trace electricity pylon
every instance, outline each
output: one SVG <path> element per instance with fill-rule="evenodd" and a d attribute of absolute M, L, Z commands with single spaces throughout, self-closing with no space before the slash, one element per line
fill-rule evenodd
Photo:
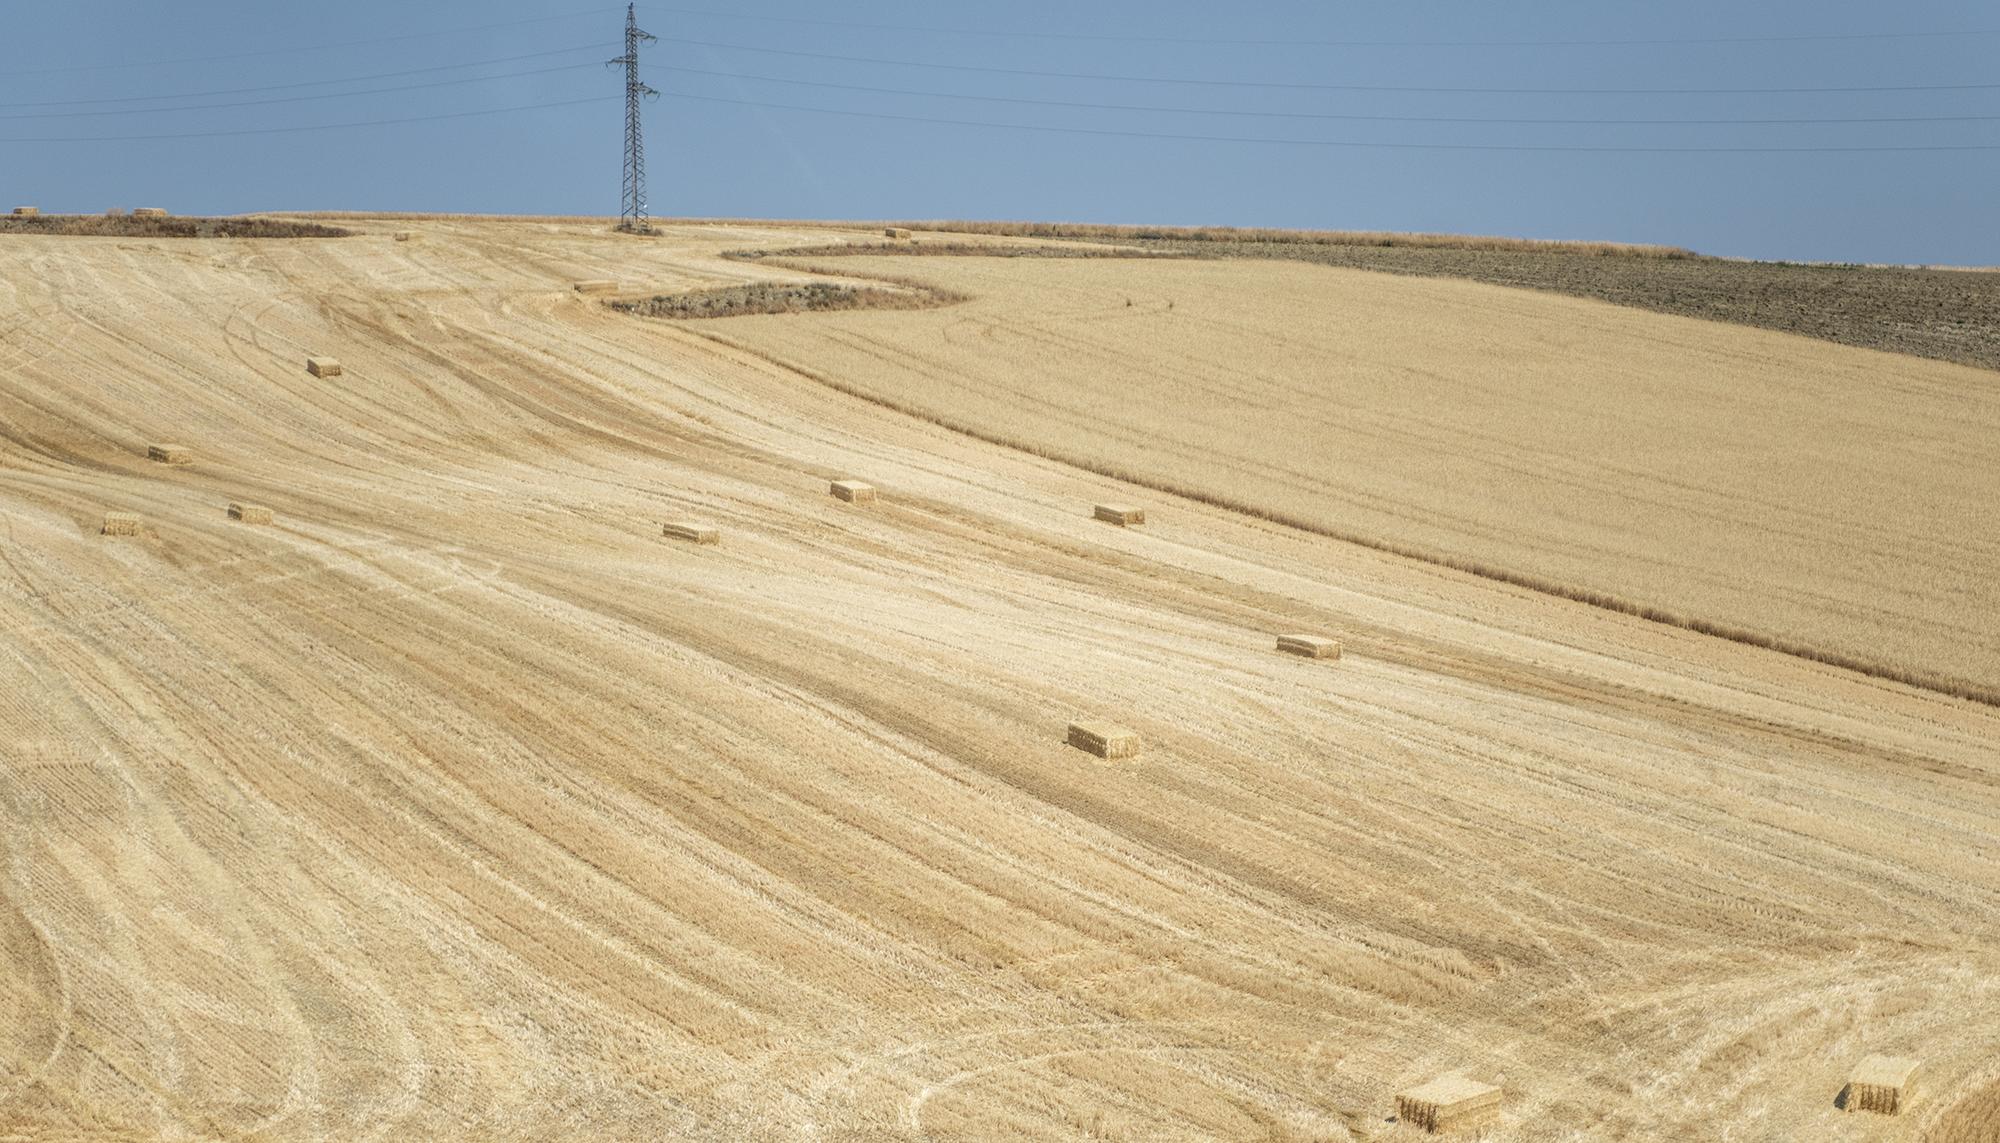
<path fill-rule="evenodd" d="M 639 74 L 639 49 L 641 44 L 656 42 L 656 37 L 639 29 L 636 23 L 636 4 L 628 4 L 625 38 L 625 55 L 607 62 L 608 67 L 623 65 L 626 76 L 626 123 L 621 208 L 619 230 L 637 233 L 651 233 L 645 182 L 644 142 L 641 126 L 641 103 L 644 98 L 656 98 L 659 93 L 641 81 Z"/>

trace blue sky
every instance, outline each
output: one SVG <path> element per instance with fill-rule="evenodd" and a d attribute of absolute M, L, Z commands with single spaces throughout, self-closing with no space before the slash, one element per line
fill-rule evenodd
<path fill-rule="evenodd" d="M 1441 231 L 1674 243 L 1721 255 L 2000 265 L 2000 11 L 1989 0 L 1633 3 L 1443 0 L 1361 3 L 1022 0 L 999 4 L 694 0 L 640 6 L 650 84 L 667 94 L 646 106 L 652 209 L 660 216 L 999 218 Z M 29 202 L 53 212 L 159 205 L 190 214 L 312 208 L 615 214 L 622 129 L 619 77 L 600 63 L 618 53 L 622 7 L 579 0 L 297 3 L 0 0 L 0 207 Z M 1490 122 L 1517 120 L 1894 119 L 1890 122 L 1718 124 Z M 1786 151 L 1846 148 L 1982 147 L 1986 150 Z M 512 109 L 394 125 L 376 121 Z M 1610 148 L 1748 148 L 1667 153 Z"/>

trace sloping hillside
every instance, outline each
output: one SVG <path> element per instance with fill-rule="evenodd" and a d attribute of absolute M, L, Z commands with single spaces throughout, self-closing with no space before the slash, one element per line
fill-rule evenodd
<path fill-rule="evenodd" d="M 1525 291 L 1285 263 L 840 258 L 839 271 L 909 274 L 975 300 L 943 311 L 833 314 L 808 322 L 756 317 L 702 328 L 857 393 L 983 435 L 1143 483 L 1641 613 L 2000 703 L 2000 541 L 1985 521 L 2000 498 L 2000 374 Z"/>
<path fill-rule="evenodd" d="M 570 283 L 612 277 L 652 293 L 788 275 L 716 256 L 803 235 L 705 226 L 633 243 L 582 224 L 401 220 L 317 243 L 13 238 L 0 247 L 0 1136 L 52 1139 L 1396 1138 L 1394 1093 L 1452 1070 L 1505 1085 L 1509 1138 L 1913 1140 L 1981 1118 L 2000 1003 L 2000 711 L 1371 550 L 979 441 L 844 393 L 689 327 L 611 312 Z M 990 320 L 982 300 L 935 315 L 940 352 L 978 340 L 1055 364 L 1106 356 L 1084 331 L 1147 320 L 1167 349 L 1198 344 L 1161 312 L 1234 345 L 1247 334 L 1173 277 L 1104 312 L 1102 283 L 1037 287 L 1091 321 Z M 722 322 L 830 373 L 851 374 L 872 339 L 885 386 L 912 369 L 911 326 L 878 336 L 854 314 Z M 1870 1051 L 1924 1056 L 1926 1099 L 1895 1120 L 1834 1109 L 1847 1069 Z M 1113 719 L 1144 736 L 1140 758 L 1108 765 L 1062 743 L 1076 718 Z M 1245 367 L 1173 420 L 1221 431 L 1256 391 Z M 1576 329 L 1577 353 L 1645 352 L 1657 326 Z M 1277 655 L 1283 631 L 1339 636 L 1337 662 Z M 1146 506 L 1147 524 L 1125 530 L 1089 518 L 1107 500 Z M 831 499 L 826 481 L 851 475 L 883 489 L 873 506 Z M 661 536 L 679 517 L 716 525 L 714 547 Z M 1135 396 L 1107 450 L 1159 419 Z M 972 263 L 951 264 L 976 294 L 1015 289 Z M 1165 430 L 1149 448 L 1185 468 L 1193 441 Z M 1969 542 L 1942 535 L 1922 552 L 1947 570 Z M 139 536 L 100 535 L 106 511 L 139 514 Z M 269 526 L 231 520 L 231 501 L 269 506 Z M 193 464 L 148 461 L 151 443 L 185 445 Z M 340 377 L 309 377 L 307 354 L 338 357 Z M 1243 465 L 1246 490 L 1283 466 Z M 1879 559 L 1912 558 L 1892 529 Z"/>

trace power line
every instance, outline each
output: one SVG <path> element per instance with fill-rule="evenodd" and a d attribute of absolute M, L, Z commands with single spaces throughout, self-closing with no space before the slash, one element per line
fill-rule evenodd
<path fill-rule="evenodd" d="M 963 36 L 1066 41 L 1175 44 L 1208 46 L 1395 47 L 1590 47 L 1726 45 L 1932 39 L 2000 35 L 2000 28 L 1947 31 L 1824 33 L 1748 36 L 1574 39 L 1531 40 L 1527 39 L 1459 40 L 1256 39 L 1006 30 L 864 22 L 651 5 L 650 9 L 686 15 L 776 23 Z"/>
<path fill-rule="evenodd" d="M 0 121 L 78 118 L 170 113 L 200 110 L 231 109 L 346 98 L 453 86 L 558 73 L 597 66 L 594 61 L 552 67 L 414 84 L 258 100 L 188 105 L 179 107 L 155 107 L 73 112 L 45 112 L 16 115 L 0 115 Z"/>
<path fill-rule="evenodd" d="M 1077 109 L 1222 116 L 1233 117 L 1371 122 L 1518 125 L 1679 126 L 1895 124 L 2000 121 L 2000 115 L 1712 119 L 1690 118 L 1649 118 L 1629 119 L 1577 118 L 1420 116 L 1267 111 L 1088 102 L 970 94 L 850 84 L 684 67 L 677 65 L 651 65 L 651 69 L 686 74 L 867 93 Z"/>
<path fill-rule="evenodd" d="M 597 52 L 602 50 L 601 43 L 462 63 L 441 65 L 360 76 L 231 89 L 175 94 L 14 103 L 0 103 L 0 109 L 7 109 L 117 104 L 203 98 L 226 95 L 249 94 L 395 78 L 572 54 L 585 51 Z"/>
<path fill-rule="evenodd" d="M 272 56 L 294 56 L 303 51 L 321 51 L 449 36 L 460 36 L 468 32 L 508 28 L 600 15 L 616 9 L 610 6 L 527 19 L 459 27 L 445 30 L 314 45 L 309 44 L 212 56 L 109 64 L 81 65 L 0 72 L 0 78 L 107 70 L 123 70 L 200 63 L 220 62 Z"/>
<path fill-rule="evenodd" d="M 1052 126 L 848 110 L 673 92 L 674 99 L 848 117 L 1000 130 L 1139 139 L 1287 146 L 1420 150 L 1600 153 L 1828 153 L 2000 151 L 2000 144 L 1852 146 L 1615 146 L 1396 142 L 1277 138 Z M 955 93 L 810 80 L 665 65 L 660 70 L 712 77 L 888 95 L 1078 109 L 1276 119 L 1401 123 L 1609 126 L 1711 126 L 1983 122 L 2000 120 L 2000 115 L 1705 119 L 1691 118 L 1621 119 L 1419 116 L 1241 110 L 1091 102 Z M 1108 75 L 852 56 L 686 39 L 671 39 L 678 44 L 811 59 L 1019 76 L 1261 89 L 1488 94 L 1746 94 L 1980 90 L 2000 87 L 1996 84 L 1764 88 L 1500 88 L 1389 86 Z M 434 115 L 269 128 L 66 138 L 40 137 L 3 139 L 12 143 L 88 143 L 269 135 L 428 122 L 602 102 L 588 98 Z M 290 90 L 464 69 L 600 49 L 585 46 L 352 77 L 203 92 L 0 105 L 4 108 L 122 104 Z M 591 65 L 572 64 L 486 76 L 259 100 L 122 110 L 0 115 L 0 119 L 72 118 L 222 109 L 355 97 L 547 74 Z M 628 67 L 628 99 L 652 92 L 637 80 L 638 62 L 630 37 L 637 23 L 629 5 L 627 54 L 614 62 Z M 628 105 L 626 207 L 631 210 L 633 137 L 637 122 Z M 789 22 L 843 24 L 847 22 L 771 17 Z M 568 17 L 545 17 L 493 26 L 513 26 Z M 636 217 L 644 222 L 643 183 Z M 422 37 L 418 35 L 355 43 Z"/>
<path fill-rule="evenodd" d="M 717 97 L 669 91 L 668 98 L 817 114 L 963 127 L 1154 140 L 1369 149 L 1506 152 L 1677 154 L 1739 153 L 1744 154 L 1829 153 L 1974 152 L 2000 151 L 2000 144 L 1851 146 L 1593 146 L 1425 143 L 1266 138 L 1132 131 L 1004 123 L 844 110 Z"/>
<path fill-rule="evenodd" d="M 1407 86 L 1234 80 L 1085 73 L 856 56 L 667 37 L 667 42 L 683 45 L 844 62 L 1033 77 L 1242 88 L 1364 92 L 1460 94 L 1647 95 L 1836 94 L 1984 90 L 2000 89 L 2000 83 L 1808 87 L 1720 88 L 1570 88 Z"/>
<path fill-rule="evenodd" d="M 180 133 L 154 133 L 118 136 L 60 137 L 24 137 L 0 138 L 0 143 L 31 144 L 35 143 L 80 144 L 107 142 L 135 142 L 249 136 L 260 136 L 429 122 L 616 101 L 617 96 L 599 96 L 570 100 L 415 117 L 272 128 Z"/>
<path fill-rule="evenodd" d="M 1823 153 L 1983 152 L 2000 151 L 2000 144 L 1867 146 L 1725 147 L 1645 147 L 1420 143 L 1268 138 L 1133 131 L 1033 125 L 863 112 L 717 97 L 666 91 L 666 97 L 702 102 L 846 117 L 1002 130 L 1158 140 L 1311 147 L 1446 151 L 1669 154 L 1714 153 L 1760 154 Z M 0 137 L 0 144 L 78 144 L 275 135 L 438 121 L 618 101 L 618 95 L 586 98 L 427 116 L 259 129 L 82 137 Z"/>

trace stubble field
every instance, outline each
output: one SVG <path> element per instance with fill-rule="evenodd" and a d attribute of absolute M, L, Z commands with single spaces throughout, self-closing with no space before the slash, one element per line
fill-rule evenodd
<path fill-rule="evenodd" d="M 825 261 L 828 271 L 916 277 L 972 301 L 932 311 L 751 318 L 696 328 L 863 395 L 971 432 L 1140 482 L 1359 540 L 1883 673 L 2000 701 L 2000 544 L 1984 522 L 2000 492 L 2000 374 L 1470 282 L 1422 280 L 1291 263 L 860 257 Z"/>
<path fill-rule="evenodd" d="M 1393 1093 L 1452 1070 L 1506 1087 L 1502 1138 L 1975 1141 L 2000 1124 L 2000 710 L 1337 540 L 1215 501 L 1340 515 L 1483 553 L 1698 585 L 1725 603 L 1763 576 L 1771 615 L 1988 682 L 1995 639 L 1973 499 L 1989 375 L 1752 333 L 1689 336 L 1671 319 L 1473 286 L 1346 275 L 1319 267 L 939 259 L 895 268 L 973 299 L 937 310 L 670 322 L 618 314 L 570 283 L 614 278 L 642 295 L 790 280 L 802 274 L 720 252 L 825 241 L 825 232 L 721 225 L 623 241 L 583 222 L 341 219 L 362 235 L 333 241 L 0 240 L 0 1138 L 1397 1139 Z M 1602 452 L 1564 450 L 1671 430 L 1724 446 L 1663 410 L 1675 386 L 1798 431 L 1780 460 L 1738 459 L 1769 484 L 1750 494 L 1805 558 L 1758 552 L 1739 536 L 1753 512 L 1675 461 L 1688 439 L 1627 456 L 1624 496 Z M 1894 1120 L 1834 1106 L 1848 1069 L 1870 1052 L 1921 1055 L 1924 1099 Z M 1630 503 L 1667 515 L 1690 502 L 1724 539 L 1704 554 L 1739 560 L 1728 578 L 1607 522 Z M 1900 395 L 1844 414 L 1899 417 L 1892 446 L 1839 436 L 1825 388 L 1860 395 L 1864 374 Z M 1141 732 L 1138 761 L 1104 764 L 1062 744 L 1072 719 L 1109 718 Z M 1871 477 L 1838 514 L 1794 499 L 1837 456 Z M 1853 576 L 1921 565 L 1876 608 L 1825 598 Z M 1346 645 L 1338 661 L 1279 656 L 1275 635 L 1302 630 Z M 710 548 L 661 537 L 661 522 L 692 517 L 719 528 Z M 1148 509 L 1143 527 L 1090 520 L 1091 504 L 1128 500 Z M 1551 518 L 1490 515 L 1519 482 Z M 878 485 L 875 505 L 827 496 L 827 479 Z M 138 512 L 142 535 L 99 535 L 104 512 Z M 231 501 L 270 506 L 275 523 L 232 521 Z M 194 463 L 146 459 L 149 443 L 187 446 Z M 313 378 L 308 354 L 338 357 L 344 373 Z"/>

